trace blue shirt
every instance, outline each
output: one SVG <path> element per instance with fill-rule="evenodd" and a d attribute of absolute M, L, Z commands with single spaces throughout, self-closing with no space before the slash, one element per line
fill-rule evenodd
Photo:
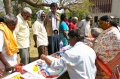
<path fill-rule="evenodd" d="M 64 35 L 63 35 L 62 31 L 66 31 L 67 35 L 69 31 L 68 25 L 64 22 L 62 21 L 59 27 L 59 31 L 60 31 L 59 35 L 60 41 L 64 42 L 63 43 L 63 47 L 64 46 L 68 45 L 68 41 Z"/>

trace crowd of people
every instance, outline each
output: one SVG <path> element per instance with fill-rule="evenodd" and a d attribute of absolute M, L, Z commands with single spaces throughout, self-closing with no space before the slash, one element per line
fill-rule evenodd
<path fill-rule="evenodd" d="M 35 44 L 34 47 L 36 47 L 38 51 L 38 59 L 46 60 L 44 61 L 52 68 L 62 68 L 67 67 L 67 70 L 71 79 L 110 79 L 111 75 L 112 75 L 113 71 L 117 65 L 120 65 L 120 31 L 119 27 L 116 22 L 110 16 L 106 15 L 102 16 L 99 20 L 98 27 L 93 28 L 91 29 L 90 25 L 90 21 L 93 17 L 91 15 L 87 15 L 85 19 L 84 19 L 79 22 L 78 17 L 74 16 L 73 17 L 69 17 L 69 20 L 66 13 L 62 13 L 61 15 L 57 14 L 57 7 L 58 9 L 57 3 L 51 3 L 50 6 L 51 11 L 47 13 L 46 14 L 44 10 L 40 10 L 36 13 L 37 17 L 36 21 L 32 24 L 33 35 L 33 39 Z M 29 20 L 31 20 L 30 16 L 31 18 L 32 11 L 29 7 L 25 7 L 16 17 L 14 14 L 9 14 L 5 15 L 3 19 L 0 19 L 0 72 L 0 77 L 5 75 L 5 71 L 9 71 L 18 63 L 17 60 L 17 52 L 20 56 L 20 63 L 26 65 L 30 63 L 30 57 L 29 55 L 30 41 Z M 63 43 L 63 47 L 70 45 L 72 47 L 68 50 L 64 50 L 64 52 L 61 57 L 60 56 L 58 60 L 52 61 L 47 57 L 47 56 L 59 51 L 60 49 L 59 43 L 61 42 Z"/>

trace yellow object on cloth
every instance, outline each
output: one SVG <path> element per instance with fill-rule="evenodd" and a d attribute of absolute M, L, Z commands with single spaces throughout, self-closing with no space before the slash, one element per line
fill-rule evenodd
<path fill-rule="evenodd" d="M 13 35 L 11 31 L 6 25 L 5 23 L 1 22 L 0 23 L 0 30 L 3 31 L 5 43 L 6 49 L 7 52 L 6 52 L 8 56 L 12 56 L 14 54 L 18 52 L 18 48 L 17 43 L 15 40 Z"/>

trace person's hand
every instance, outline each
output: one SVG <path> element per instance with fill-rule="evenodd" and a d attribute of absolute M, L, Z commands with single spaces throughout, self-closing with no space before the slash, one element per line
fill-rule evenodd
<path fill-rule="evenodd" d="M 42 54 L 40 57 L 40 59 L 45 60 L 46 56 L 47 55 Z"/>
<path fill-rule="evenodd" d="M 93 43 L 92 42 L 88 42 L 87 45 L 91 47 L 93 46 Z"/>
<path fill-rule="evenodd" d="M 48 66 L 50 66 L 52 62 L 53 61 L 48 58 L 47 57 L 46 55 L 42 54 L 40 57 L 40 59 L 44 60 Z"/>
<path fill-rule="evenodd" d="M 57 21 L 61 19 L 56 15 L 55 14 L 55 18 Z"/>
<path fill-rule="evenodd" d="M 37 48 L 37 45 L 35 43 L 34 47 Z"/>
<path fill-rule="evenodd" d="M 0 77 L 1 77 L 5 75 L 5 71 L 2 69 L 0 69 Z"/>
<path fill-rule="evenodd" d="M 12 67 L 8 64 L 9 65 L 5 65 L 6 72 L 7 71 L 11 71 L 12 69 Z"/>
<path fill-rule="evenodd" d="M 24 65 L 25 64 L 19 63 L 14 66 L 15 70 L 16 71 L 22 73 L 24 73 L 23 67 Z"/>

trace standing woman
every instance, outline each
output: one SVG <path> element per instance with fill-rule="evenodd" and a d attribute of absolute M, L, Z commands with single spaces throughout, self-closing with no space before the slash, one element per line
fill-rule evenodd
<path fill-rule="evenodd" d="M 94 48 L 95 51 L 97 55 L 97 71 L 98 69 L 96 79 L 110 79 L 110 75 L 111 77 L 112 72 L 118 64 L 119 66 L 120 64 L 120 33 L 117 27 L 117 23 L 115 21 L 111 20 L 111 18 L 109 16 L 105 15 L 106 16 L 102 16 L 100 19 L 99 23 L 99 27 L 103 29 L 104 31 L 103 30 L 102 34 L 100 34 L 96 40 L 99 41 L 95 43 Z"/>
<path fill-rule="evenodd" d="M 68 36 L 69 28 L 67 24 L 66 25 L 66 21 L 69 19 L 67 19 L 67 15 L 65 13 L 61 14 L 61 15 L 60 19 L 61 17 L 61 22 L 59 28 L 59 33 L 60 31 L 59 36 L 60 41 L 64 42 L 63 43 L 63 47 L 64 46 L 68 45 Z"/>

